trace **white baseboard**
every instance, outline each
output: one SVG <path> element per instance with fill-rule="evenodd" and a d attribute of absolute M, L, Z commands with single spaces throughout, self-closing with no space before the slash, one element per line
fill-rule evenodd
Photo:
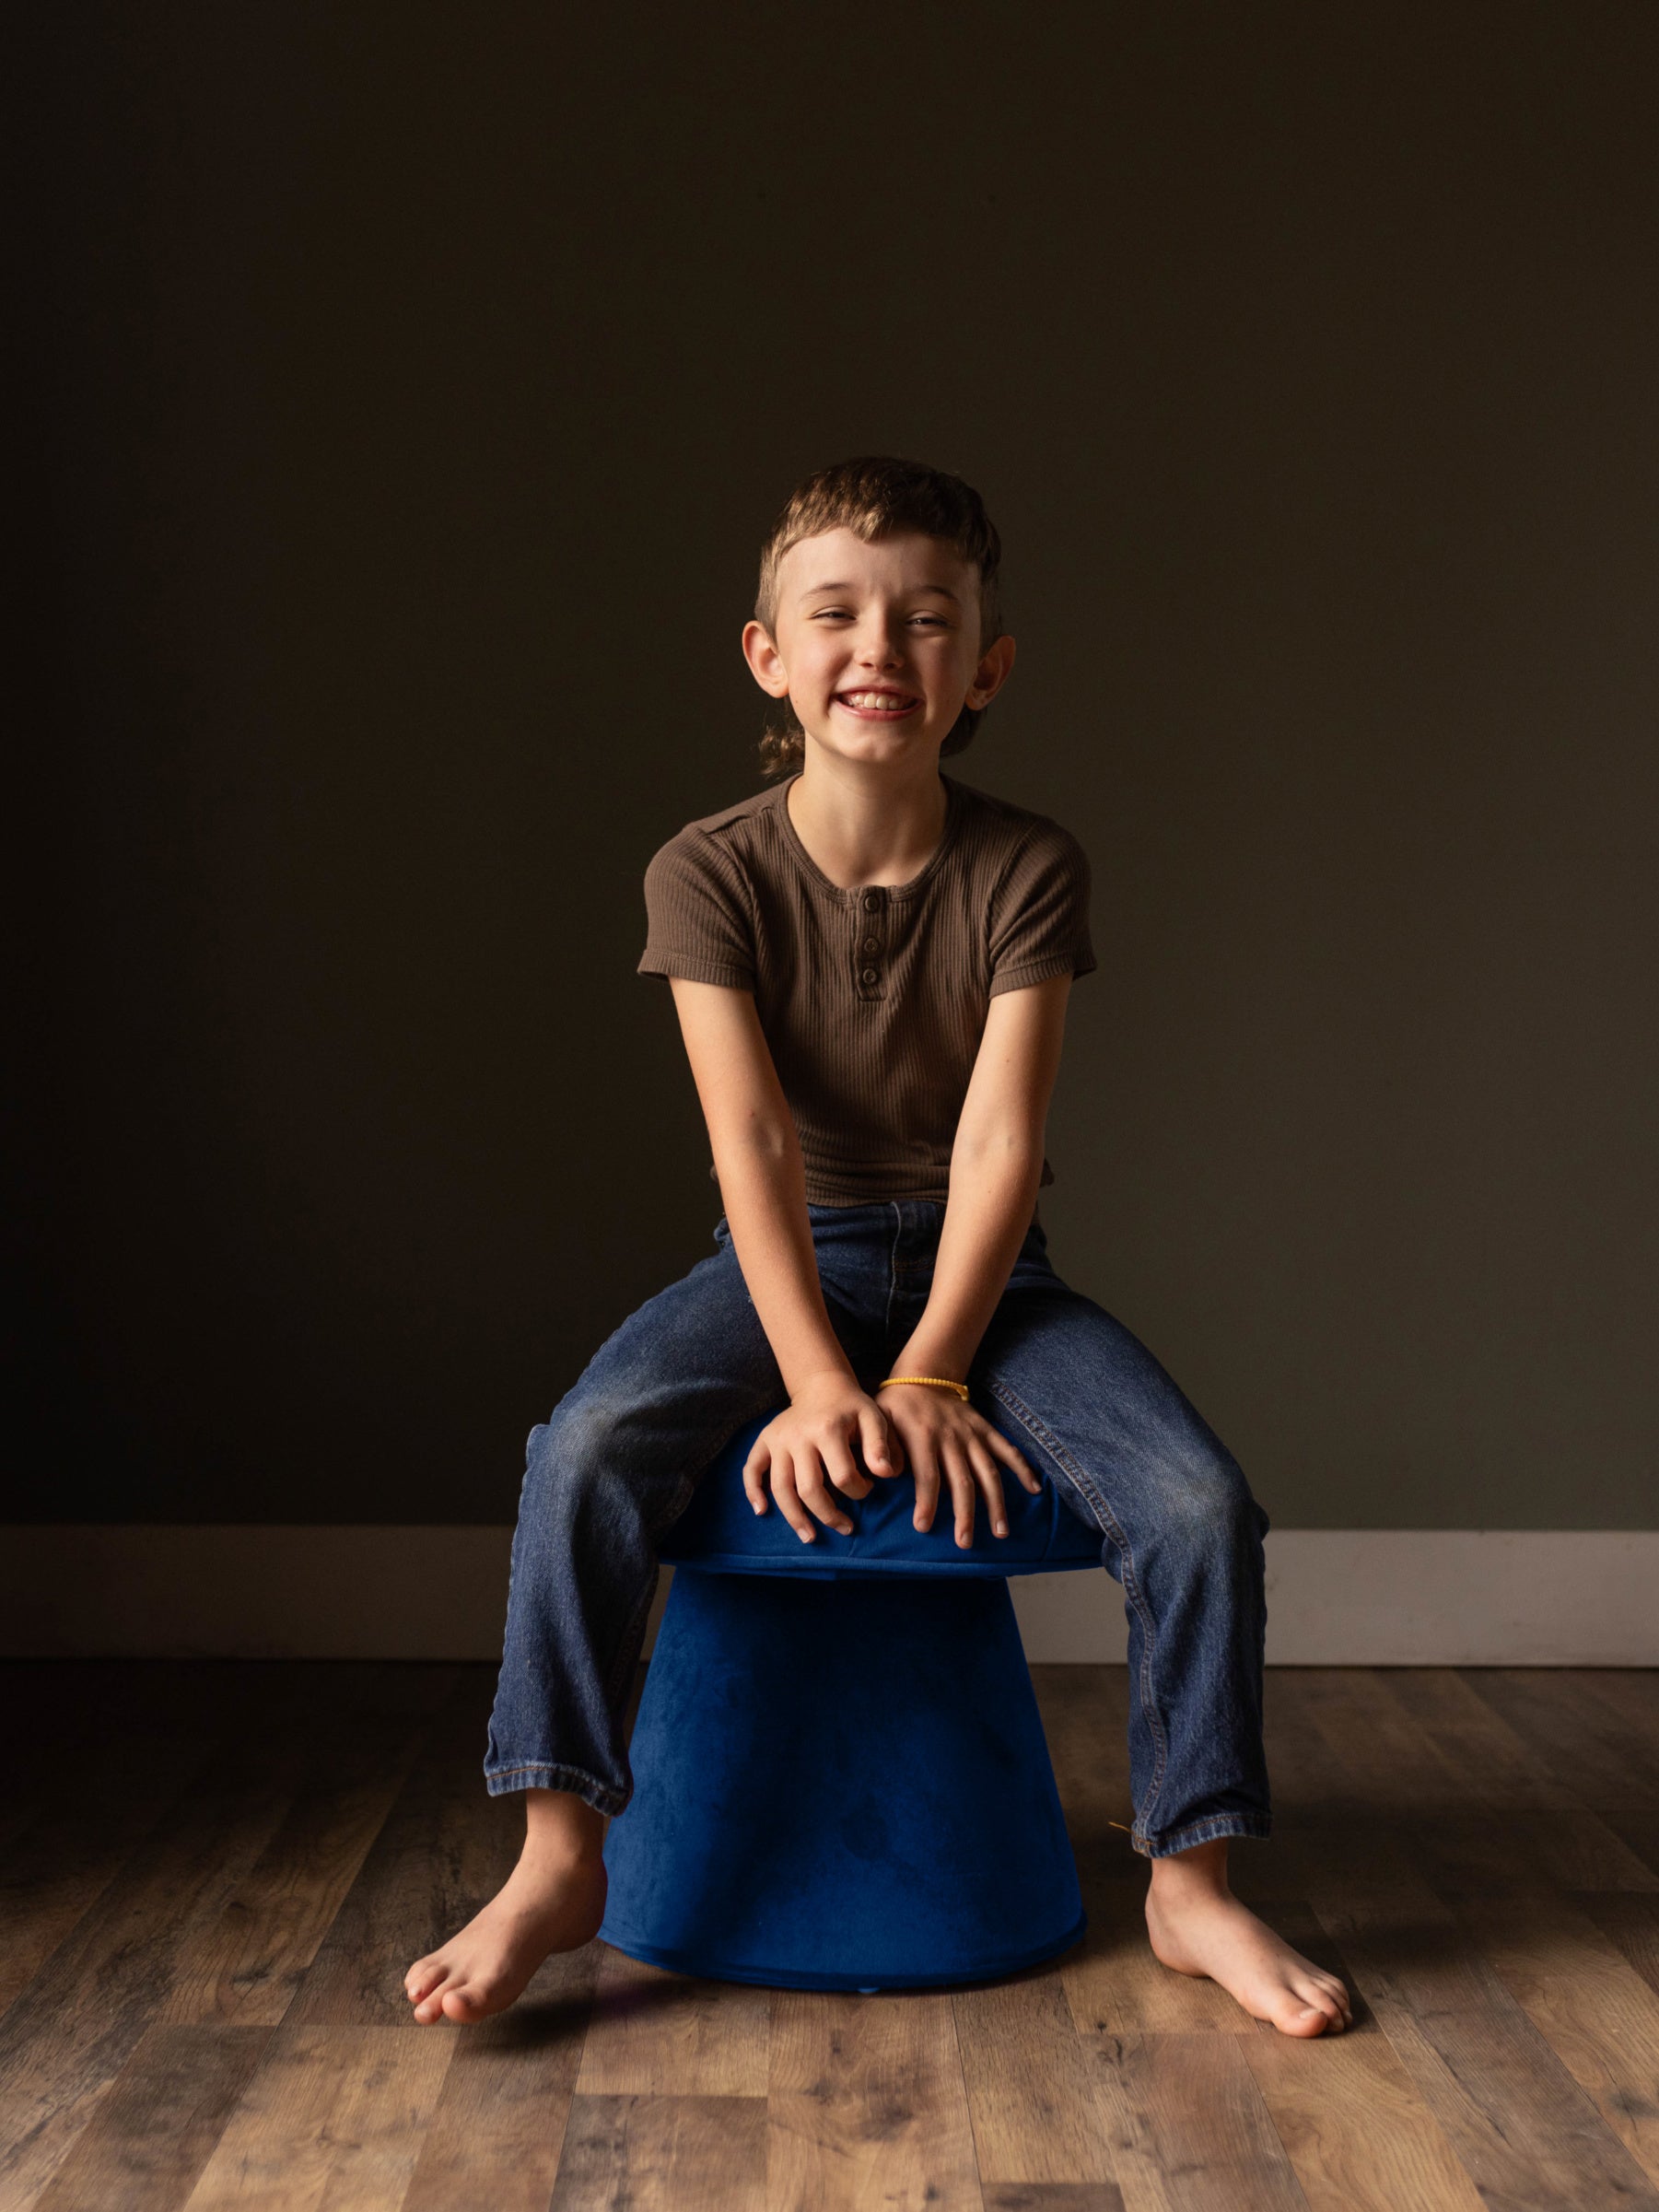
<path fill-rule="evenodd" d="M 42 1525 L 0 1530 L 0 1656 L 182 1656 L 499 1660 L 511 1530 L 502 1527 Z M 1286 1665 L 1659 1666 L 1659 1531 L 1357 1531 L 1276 1529 L 1268 1539 L 1268 1663 Z M 1027 1652 L 1033 1661 L 1122 1662 L 1127 1646 L 1120 1589 L 1103 1572 L 1016 1578 L 1011 1586 Z"/>

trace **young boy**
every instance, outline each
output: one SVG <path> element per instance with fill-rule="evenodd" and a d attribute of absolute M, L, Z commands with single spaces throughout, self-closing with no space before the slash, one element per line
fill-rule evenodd
<path fill-rule="evenodd" d="M 754 1511 L 779 1510 L 805 1543 L 881 1480 L 912 1479 L 919 1530 L 946 1500 L 957 1545 L 972 1544 L 976 1513 L 1005 1534 L 1004 1474 L 1036 1492 L 1045 1478 L 1101 1536 L 1103 1562 L 1123 1585 L 1130 1629 L 1132 1843 L 1151 1863 L 1146 1913 L 1153 1952 L 1170 1968 L 1219 1981 L 1252 2016 L 1304 2037 L 1349 2024 L 1346 1988 L 1291 1949 L 1230 1892 L 1228 1839 L 1270 1831 L 1261 1723 L 1264 1515 L 1235 1462 L 1143 1345 L 1050 1268 L 1035 1210 L 1071 977 L 1090 971 L 1087 859 L 1060 825 L 943 776 L 1014 663 L 996 603 L 999 544 L 977 495 L 958 479 L 908 462 L 863 459 L 822 471 L 796 490 L 768 538 L 743 650 L 757 682 L 785 710 L 761 747 L 767 789 L 683 828 L 648 869 L 646 973 L 669 977 L 726 1207 L 712 1254 L 622 1324 L 532 1440 L 511 1562 L 506 1646 L 485 1768 L 488 1790 L 526 1794 L 524 1854 L 497 1897 L 405 1978 L 416 2021 L 474 2021 L 510 2004 L 548 1953 L 590 1940 L 603 1917 L 602 1819 L 624 1811 L 632 1787 L 620 1726 L 657 1577 L 656 1543 L 731 1434 L 777 1405 L 743 1470 Z"/>

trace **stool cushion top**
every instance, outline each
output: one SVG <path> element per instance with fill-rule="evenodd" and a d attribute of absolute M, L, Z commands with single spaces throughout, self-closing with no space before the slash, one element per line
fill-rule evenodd
<path fill-rule="evenodd" d="M 1000 1539 L 989 1532 L 982 1493 L 976 1500 L 973 1546 L 964 1551 L 955 1542 L 948 1493 L 942 1493 L 931 1527 L 924 1533 L 914 1527 L 915 1485 L 910 1473 L 879 1480 L 862 1501 L 831 1492 L 855 1528 L 847 1536 L 813 1519 L 814 1541 L 804 1544 L 772 1500 L 764 1515 L 756 1516 L 742 1488 L 742 1470 L 754 1441 L 774 1414 L 769 1412 L 732 1435 L 701 1479 L 686 1511 L 660 1537 L 659 1555 L 665 1563 L 717 1573 L 843 1576 L 951 1574 L 992 1577 L 1102 1566 L 1104 1536 L 1064 1503 L 1051 1477 L 1035 1497 L 1026 1492 L 1010 1469 L 1001 1469 L 1010 1534 Z"/>

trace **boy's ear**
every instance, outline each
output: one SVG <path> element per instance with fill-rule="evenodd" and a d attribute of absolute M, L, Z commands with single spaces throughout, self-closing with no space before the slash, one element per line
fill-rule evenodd
<path fill-rule="evenodd" d="M 1012 667 L 1015 656 L 1015 641 L 1011 636 L 1003 636 L 993 641 L 981 655 L 964 701 L 968 708 L 977 710 L 987 705 L 1004 685 Z"/>
<path fill-rule="evenodd" d="M 780 698 L 788 695 L 789 680 L 775 641 L 767 629 L 756 620 L 751 620 L 743 629 L 742 642 L 743 655 L 758 685 L 772 697 Z"/>

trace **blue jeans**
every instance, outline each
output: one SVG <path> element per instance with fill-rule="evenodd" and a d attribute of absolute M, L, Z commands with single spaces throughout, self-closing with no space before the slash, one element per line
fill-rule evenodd
<path fill-rule="evenodd" d="M 1262 1738 L 1265 1515 L 1236 1462 L 1148 1350 L 1118 1320 L 1057 1278 L 1034 1222 L 967 1376 L 974 1404 L 1101 1538 L 1103 1565 L 1122 1585 L 1128 1624 L 1129 1757 L 1136 1850 L 1157 1858 L 1218 1837 L 1268 1835 L 1271 1813 Z M 633 1786 L 621 1725 L 658 1579 L 656 1539 L 687 1506 L 698 1480 L 737 1429 L 786 1403 L 787 1394 L 722 1219 L 715 1227 L 716 1251 L 629 1317 L 602 1346 L 546 1422 L 532 1431 L 512 1551 L 505 1645 L 484 1771 L 491 1795 L 534 1786 L 570 1790 L 607 1815 L 625 1808 Z M 927 1303 L 945 1207 L 929 1200 L 808 1208 L 829 1319 L 860 1385 L 872 1392 L 914 1329 Z"/>

